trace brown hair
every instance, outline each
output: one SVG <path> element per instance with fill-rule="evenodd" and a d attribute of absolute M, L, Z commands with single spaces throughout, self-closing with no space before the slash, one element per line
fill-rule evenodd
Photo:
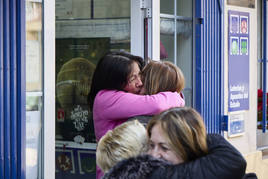
<path fill-rule="evenodd" d="M 155 125 L 159 124 L 164 134 L 168 144 L 170 145 L 171 149 L 175 152 L 177 156 L 182 158 L 186 162 L 196 159 L 207 154 L 208 152 L 206 137 L 206 131 L 204 123 L 202 118 L 199 113 L 192 108 L 188 107 L 184 107 L 180 108 L 172 108 L 166 111 L 161 113 L 153 118 L 147 125 L 147 132 L 150 139 L 152 129 Z"/>
<path fill-rule="evenodd" d="M 184 87 L 185 79 L 184 81 L 184 76 L 180 68 L 170 62 L 166 61 L 150 61 L 145 67 L 142 72 L 142 81 L 144 86 L 143 86 L 145 90 L 145 94 L 150 95 L 165 91 L 177 92 L 181 92 L 181 91 Z"/>

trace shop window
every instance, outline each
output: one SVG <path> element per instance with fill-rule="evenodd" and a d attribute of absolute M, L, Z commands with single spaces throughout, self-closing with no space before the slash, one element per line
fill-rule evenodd
<path fill-rule="evenodd" d="M 56 94 L 56 114 L 55 118 L 56 124 L 56 178 L 94 178 L 96 169 L 95 162 L 95 155 L 96 143 L 92 116 L 87 99 L 94 71 L 99 59 L 109 51 L 119 50 L 130 51 L 130 0 L 123 1 L 119 0 L 108 1 L 104 0 L 56 0 Z"/>
<path fill-rule="evenodd" d="M 160 59 L 170 61 L 180 67 L 185 75 L 186 83 L 185 89 L 183 91 L 186 101 L 186 106 L 193 106 L 193 72 L 193 41 L 193 8 L 192 1 L 174 0 L 169 0 L 168 4 L 165 0 L 160 0 L 160 42 L 161 40 L 160 49 Z"/>

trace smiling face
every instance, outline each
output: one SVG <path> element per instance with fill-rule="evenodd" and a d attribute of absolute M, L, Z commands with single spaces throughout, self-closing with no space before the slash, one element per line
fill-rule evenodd
<path fill-rule="evenodd" d="M 161 127 L 160 124 L 155 124 L 151 131 L 151 135 L 149 143 L 149 154 L 156 158 L 160 158 L 170 162 L 173 164 L 178 164 L 184 162 L 182 158 L 177 156 L 170 146 L 167 142 L 167 140 Z"/>
<path fill-rule="evenodd" d="M 134 62 L 133 62 L 131 66 L 132 70 L 131 69 L 131 73 L 128 78 L 128 82 L 126 86 L 124 88 L 125 91 L 136 94 L 139 94 L 142 86 L 143 85 L 140 77 L 140 69 L 138 63 Z"/>

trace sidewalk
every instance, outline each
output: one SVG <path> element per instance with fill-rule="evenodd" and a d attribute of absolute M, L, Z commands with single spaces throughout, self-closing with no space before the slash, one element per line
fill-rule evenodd
<path fill-rule="evenodd" d="M 246 172 L 255 172 L 257 175 L 258 179 L 267 179 L 268 173 L 268 150 L 267 150 L 263 152 L 262 151 L 258 151 L 254 153 L 250 154 L 244 156 L 247 162 L 247 167 Z"/>

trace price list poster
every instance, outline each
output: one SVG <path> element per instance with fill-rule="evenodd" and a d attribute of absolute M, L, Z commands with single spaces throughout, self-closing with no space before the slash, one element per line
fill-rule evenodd
<path fill-rule="evenodd" d="M 249 26 L 250 24 L 249 13 L 244 12 L 232 11 L 228 11 L 228 58 L 229 56 L 228 67 L 228 108 L 229 112 L 245 110 L 249 110 L 249 55 L 250 51 L 249 40 Z"/>

